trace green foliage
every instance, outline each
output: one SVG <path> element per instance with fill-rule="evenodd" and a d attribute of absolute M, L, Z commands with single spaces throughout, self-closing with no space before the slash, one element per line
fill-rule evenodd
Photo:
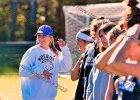
<path fill-rule="evenodd" d="M 13 5 L 13 1 L 16 1 L 14 0 L 0 0 L 0 41 L 8 41 L 12 40 L 15 41 L 34 41 L 35 39 L 34 34 L 35 34 L 38 27 L 43 24 L 47 24 L 51 26 L 54 30 L 55 39 L 62 38 L 64 39 L 65 37 L 65 29 L 64 16 L 62 8 L 65 5 L 84 5 L 89 4 L 115 2 L 119 2 L 123 0 L 36 0 L 38 1 L 34 3 L 34 9 L 33 6 L 33 0 L 17 0 L 18 2 Z M 16 7 L 15 12 L 13 12 L 13 7 Z M 16 17 L 16 20 L 14 20 L 14 17 Z"/>
<path fill-rule="evenodd" d="M 6 0 L 2 2 L 2 0 L 0 2 L 0 40 L 5 41 L 9 40 L 10 36 L 9 33 L 11 32 L 10 28 L 11 14 L 9 11 L 11 10 L 11 4 L 10 0 Z"/>

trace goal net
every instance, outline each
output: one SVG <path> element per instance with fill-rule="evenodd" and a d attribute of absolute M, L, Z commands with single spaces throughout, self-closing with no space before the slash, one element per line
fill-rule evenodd
<path fill-rule="evenodd" d="M 108 18 L 112 21 L 116 23 L 124 14 L 125 12 L 125 8 L 123 3 L 110 3 L 106 4 L 93 4 L 82 6 L 64 6 L 63 9 L 65 17 L 65 23 L 66 39 L 67 43 L 73 55 L 74 60 L 75 58 L 74 64 L 75 62 L 78 58 L 81 53 L 76 45 L 76 41 L 75 37 L 77 32 L 82 28 L 84 27 L 88 27 L 90 23 L 91 20 L 95 18 L 101 17 L 102 16 L 106 18 Z"/>

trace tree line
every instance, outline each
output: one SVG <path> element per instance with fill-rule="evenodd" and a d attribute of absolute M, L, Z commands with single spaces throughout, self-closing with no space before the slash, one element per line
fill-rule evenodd
<path fill-rule="evenodd" d="M 35 34 L 38 27 L 43 24 L 47 24 L 51 26 L 54 30 L 56 40 L 59 36 L 60 37 L 64 39 L 65 35 L 65 23 L 64 16 L 62 8 L 65 5 L 77 5 L 96 4 L 100 3 L 119 2 L 123 0 L 0 0 L 0 41 L 34 41 L 34 34 Z"/>

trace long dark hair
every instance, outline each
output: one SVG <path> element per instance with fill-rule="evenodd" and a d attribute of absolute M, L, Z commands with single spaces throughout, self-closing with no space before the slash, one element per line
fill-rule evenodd
<path fill-rule="evenodd" d="M 126 1 L 127 5 L 127 11 L 125 17 L 125 23 L 127 26 L 129 28 L 136 24 L 140 24 L 140 8 L 136 7 L 138 6 L 136 5 L 140 3 L 136 0 L 126 0 L 127 2 Z"/>
<path fill-rule="evenodd" d="M 129 28 L 136 24 L 140 24 L 140 8 L 139 8 L 136 6 L 140 3 L 136 0 L 126 0 L 127 2 L 126 1 L 127 7 L 127 11 L 125 17 L 125 23 L 127 27 L 128 28 Z M 139 33 L 138 40 L 140 40 L 140 31 Z"/>

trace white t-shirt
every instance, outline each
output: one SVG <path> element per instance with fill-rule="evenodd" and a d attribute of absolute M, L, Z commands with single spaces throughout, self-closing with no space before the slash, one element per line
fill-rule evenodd
<path fill-rule="evenodd" d="M 35 45 L 27 50 L 25 54 L 24 54 L 20 64 L 19 73 L 21 77 L 22 75 L 22 94 L 23 100 L 54 100 L 56 96 L 57 92 L 58 79 L 58 75 L 59 71 L 65 72 L 70 70 L 72 66 L 72 61 L 70 52 L 68 47 L 67 46 L 63 47 L 61 47 L 62 52 L 60 55 L 60 56 L 55 55 L 53 51 L 49 48 L 46 50 L 42 48 L 38 45 Z M 48 72 L 51 73 L 52 77 L 50 80 L 45 79 L 43 75 L 42 74 L 44 70 L 50 71 Z"/>

